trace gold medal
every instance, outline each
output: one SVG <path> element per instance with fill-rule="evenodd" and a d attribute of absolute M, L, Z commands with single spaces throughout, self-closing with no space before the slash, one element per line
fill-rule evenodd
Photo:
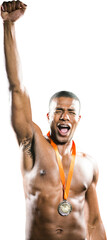
<path fill-rule="evenodd" d="M 68 216 L 72 210 L 72 206 L 71 205 L 67 200 L 63 200 L 58 206 L 58 213 L 62 216 Z"/>
<path fill-rule="evenodd" d="M 70 187 L 73 174 L 74 167 L 76 154 L 76 147 L 74 142 L 72 139 L 72 155 L 70 167 L 67 180 L 66 187 L 65 186 L 65 176 L 63 166 L 61 161 L 60 154 L 59 154 L 57 146 L 53 141 L 50 136 L 50 131 L 47 135 L 50 139 L 51 144 L 53 147 L 56 153 L 57 162 L 58 162 L 60 176 L 63 186 L 63 194 L 64 192 L 63 199 L 64 199 L 58 206 L 58 213 L 62 216 L 68 216 L 72 210 L 72 206 L 71 205 L 67 200 L 69 192 Z"/>

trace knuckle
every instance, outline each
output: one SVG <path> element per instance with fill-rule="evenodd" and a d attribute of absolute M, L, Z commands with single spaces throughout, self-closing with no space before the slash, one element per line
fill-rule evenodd
<path fill-rule="evenodd" d="M 12 11 L 16 10 L 15 9 L 15 1 L 12 1 Z"/>
<path fill-rule="evenodd" d="M 11 6 L 11 2 L 8 2 L 7 5 L 7 11 L 10 12 L 11 12 L 12 8 Z"/>
<path fill-rule="evenodd" d="M 20 7 L 20 1 L 16 1 L 15 4 L 16 2 L 16 9 L 19 9 Z"/>
<path fill-rule="evenodd" d="M 7 3 L 5 2 L 4 1 L 2 5 L 5 13 L 6 10 L 7 12 Z"/>

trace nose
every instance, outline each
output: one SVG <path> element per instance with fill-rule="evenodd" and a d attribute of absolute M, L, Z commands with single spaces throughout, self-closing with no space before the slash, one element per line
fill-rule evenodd
<path fill-rule="evenodd" d="M 67 121 L 69 121 L 70 120 L 69 115 L 67 112 L 68 111 L 65 111 L 61 114 L 60 119 L 60 120 Z"/>

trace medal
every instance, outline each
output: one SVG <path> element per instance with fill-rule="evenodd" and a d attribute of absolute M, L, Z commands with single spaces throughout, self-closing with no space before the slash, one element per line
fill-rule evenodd
<path fill-rule="evenodd" d="M 63 200 L 58 206 L 58 213 L 62 216 L 68 216 L 72 210 L 72 206 L 71 205 L 67 200 Z"/>
<path fill-rule="evenodd" d="M 52 145 L 56 153 L 57 162 L 58 162 L 60 176 L 63 186 L 63 190 L 64 194 L 63 196 L 64 200 L 60 203 L 59 202 L 58 209 L 58 213 L 62 216 L 68 216 L 72 210 L 72 206 L 71 205 L 67 200 L 69 193 L 69 191 L 70 187 L 73 174 L 74 167 L 76 154 L 76 147 L 74 141 L 72 141 L 72 155 L 70 167 L 67 180 L 66 187 L 65 189 L 65 176 L 63 166 L 61 161 L 60 154 L 59 154 L 57 146 L 50 137 L 50 132 L 46 135 L 49 137 L 51 145 Z"/>

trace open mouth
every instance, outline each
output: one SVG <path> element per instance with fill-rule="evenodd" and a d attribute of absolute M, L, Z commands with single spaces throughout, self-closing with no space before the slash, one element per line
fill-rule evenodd
<path fill-rule="evenodd" d="M 65 136 L 67 135 L 70 129 L 70 126 L 67 124 L 58 124 L 57 127 L 60 134 L 60 135 Z"/>

